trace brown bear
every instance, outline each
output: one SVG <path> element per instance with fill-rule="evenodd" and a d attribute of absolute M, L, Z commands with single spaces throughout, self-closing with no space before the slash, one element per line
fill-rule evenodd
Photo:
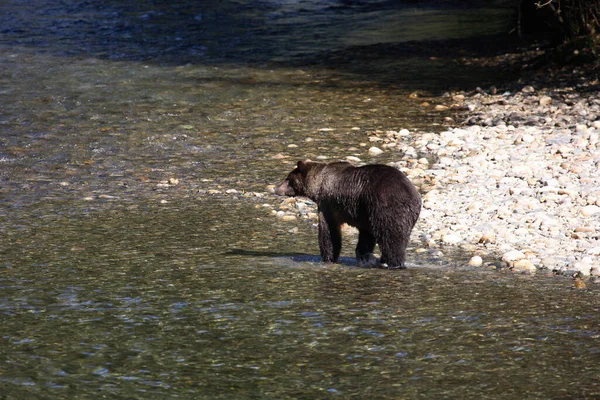
<path fill-rule="evenodd" d="M 341 224 L 346 223 L 359 229 L 359 237 L 355 255 L 359 266 L 372 266 L 377 264 L 377 260 L 373 254 L 375 244 L 378 244 L 382 255 L 379 263 L 390 269 L 398 269 L 405 268 L 405 254 L 411 232 L 418 218 L 421 208 L 421 199 L 415 187 L 403 173 L 397 169 L 386 165 L 376 164 L 356 167 L 347 162 L 322 163 L 306 161 L 299 161 L 296 168 L 280 183 L 275 188 L 275 194 L 287 196 L 305 196 L 317 203 L 319 215 L 318 234 L 320 251 L 323 262 L 337 262 L 341 249 Z"/>

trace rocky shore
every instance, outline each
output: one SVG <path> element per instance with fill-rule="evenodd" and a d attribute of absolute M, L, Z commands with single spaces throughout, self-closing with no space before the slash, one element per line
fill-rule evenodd
<path fill-rule="evenodd" d="M 458 248 L 474 255 L 468 263 L 476 267 L 508 268 L 514 272 L 556 274 L 599 277 L 600 271 L 600 97 L 596 91 L 577 90 L 573 88 L 551 89 L 524 86 L 518 90 L 447 94 L 447 104 L 439 104 L 437 109 L 469 110 L 464 121 L 440 133 L 400 131 L 376 131 L 367 133 L 369 142 L 365 149 L 371 157 L 387 152 L 398 153 L 397 161 L 390 164 L 402 169 L 423 193 L 423 209 L 411 241 L 415 251 L 443 254 L 445 247 Z M 316 220 L 314 205 L 304 199 L 284 199 L 279 210 L 272 210 L 279 218 L 292 220 L 297 217 Z"/>

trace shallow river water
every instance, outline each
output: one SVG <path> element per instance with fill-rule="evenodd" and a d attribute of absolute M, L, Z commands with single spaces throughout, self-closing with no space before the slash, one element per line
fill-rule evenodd
<path fill-rule="evenodd" d="M 268 212 L 281 201 L 266 192 L 265 186 L 280 180 L 298 158 L 357 156 L 367 162 L 395 160 L 389 152 L 376 159 L 366 155 L 367 131 L 409 128 L 437 131 L 444 116 L 423 109 L 407 95 L 415 90 L 434 102 L 445 87 L 490 83 L 483 72 L 454 70 L 458 76 L 448 83 L 448 63 L 428 55 L 428 47 L 443 48 L 437 41 L 506 30 L 510 10 L 501 7 L 444 9 L 419 1 L 419 9 L 393 1 L 69 1 L 53 0 L 30 2 L 7 0 L 0 9 L 0 399 L 97 398 L 275 399 L 294 398 L 600 398 L 600 304 L 597 287 L 577 291 L 569 280 L 509 275 L 464 268 L 461 255 L 434 261 L 409 251 L 410 269 L 399 271 L 357 269 L 351 256 L 353 237 L 347 238 L 341 265 L 319 264 L 315 229 L 303 221 L 281 222 Z"/>

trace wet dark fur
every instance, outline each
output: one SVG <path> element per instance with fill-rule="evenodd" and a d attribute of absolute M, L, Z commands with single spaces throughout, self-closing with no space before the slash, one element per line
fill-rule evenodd
<path fill-rule="evenodd" d="M 344 222 L 359 229 L 359 236 L 356 255 L 359 265 L 371 265 L 377 262 L 373 254 L 375 243 L 379 245 L 382 256 L 380 262 L 392 269 L 405 267 L 405 254 L 411 232 L 418 218 L 421 207 L 421 199 L 414 186 L 403 173 L 392 167 L 378 164 L 355 167 L 346 162 L 320 163 L 299 161 L 297 166 L 275 189 L 276 194 L 286 196 L 305 196 L 316 202 L 319 209 L 319 242 L 321 257 L 324 262 L 337 262 L 341 249 L 341 226 Z"/>

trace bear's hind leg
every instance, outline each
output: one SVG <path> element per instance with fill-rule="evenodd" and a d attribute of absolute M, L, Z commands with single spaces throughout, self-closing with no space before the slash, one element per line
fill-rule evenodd
<path fill-rule="evenodd" d="M 356 249 L 356 257 L 358 266 L 361 267 L 369 268 L 378 266 L 378 262 L 376 258 L 373 254 L 374 248 L 376 243 L 376 239 L 369 231 L 363 230 L 359 230 L 359 234 L 358 243 Z"/>
<path fill-rule="evenodd" d="M 386 268 L 391 269 L 406 269 L 405 262 L 406 249 L 408 246 L 408 237 L 401 235 L 397 235 L 396 237 L 392 236 L 388 237 L 380 243 L 379 242 L 381 253 L 382 251 L 381 263 L 385 265 Z"/>

